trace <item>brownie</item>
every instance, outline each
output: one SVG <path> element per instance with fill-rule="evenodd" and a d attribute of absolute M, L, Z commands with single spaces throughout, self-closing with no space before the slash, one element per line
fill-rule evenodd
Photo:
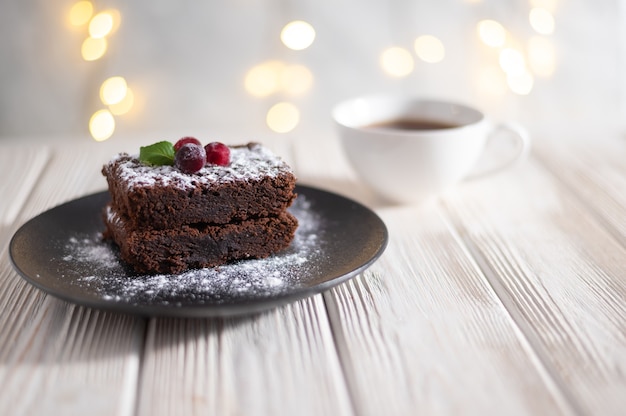
<path fill-rule="evenodd" d="M 290 167 L 278 157 L 259 144 L 252 143 L 245 145 L 231 147 L 229 165 L 221 166 L 208 164 L 195 173 L 185 173 L 173 166 L 151 166 L 143 163 L 136 157 L 122 152 L 102 167 L 102 173 L 107 179 L 111 201 L 104 209 L 105 230 L 102 235 L 119 245 L 121 259 L 139 273 L 174 274 L 193 268 L 214 267 L 233 261 L 251 258 L 264 258 L 287 247 L 293 239 L 298 224 L 296 218 L 286 211 L 296 197 L 294 191 L 296 179 Z"/>
<path fill-rule="evenodd" d="M 114 211 L 109 204 L 105 211 L 105 226 L 104 237 L 114 240 L 120 248 L 121 258 L 139 273 L 161 273 L 165 274 L 178 273 L 191 268 L 215 267 L 236 260 L 267 257 L 287 247 L 293 239 L 298 223 L 295 217 L 286 211 L 275 216 L 244 220 L 239 222 L 219 225 L 207 224 L 184 225 L 173 229 L 159 230 L 134 228 L 125 216 Z"/>
<path fill-rule="evenodd" d="M 149 166 L 139 162 L 138 157 L 123 153 L 116 156 L 102 168 L 102 173 L 106 177 L 114 209 L 127 218 L 134 228 L 162 230 L 175 228 L 187 224 L 203 223 L 212 224 L 222 224 L 279 215 L 291 205 L 296 196 L 294 192 L 296 179 L 292 170 L 284 161 L 264 147 L 255 143 L 231 147 L 231 163 L 227 166 L 207 165 L 195 174 L 186 174 L 171 166 Z"/>

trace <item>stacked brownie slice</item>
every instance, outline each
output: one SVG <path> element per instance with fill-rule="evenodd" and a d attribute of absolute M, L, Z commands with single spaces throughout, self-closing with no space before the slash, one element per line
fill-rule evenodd
<path fill-rule="evenodd" d="M 214 267 L 231 261 L 252 258 L 264 258 L 285 248 L 292 242 L 298 221 L 286 210 L 296 197 L 294 191 L 296 179 L 292 170 L 285 162 L 260 144 L 251 143 L 247 145 L 230 147 L 230 162 L 227 166 L 207 165 L 195 173 L 184 173 L 173 166 L 151 166 L 140 162 L 138 158 L 124 153 L 118 155 L 103 166 L 102 173 L 107 179 L 111 201 L 105 209 L 104 221 L 106 226 L 104 237 L 111 239 L 119 246 L 121 258 L 139 273 L 179 273 L 190 268 Z"/>

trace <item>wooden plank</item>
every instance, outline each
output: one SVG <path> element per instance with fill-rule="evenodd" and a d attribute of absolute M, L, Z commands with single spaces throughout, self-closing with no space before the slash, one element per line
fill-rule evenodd
<path fill-rule="evenodd" d="M 10 267 L 6 246 L 0 254 L 0 302 L 3 312 L 0 316 L 0 387 L 4 393 L 0 397 L 0 414 L 22 415 L 41 414 L 102 414 L 130 414 L 134 411 L 139 362 L 144 334 L 144 319 L 128 316 L 111 314 L 76 306 L 49 296 L 27 284 Z M 99 162 L 104 156 L 90 145 L 77 146 L 68 151 L 55 147 L 48 165 L 37 181 L 16 218 L 12 230 L 35 215 L 53 206 L 84 194 L 102 185 L 99 173 Z M 20 161 L 24 156 L 15 156 Z M 21 148 L 15 148 L 18 155 Z"/>
<path fill-rule="evenodd" d="M 391 208 L 380 211 L 392 235 L 389 247 L 383 257 L 358 279 L 335 290 L 325 296 L 330 312 L 330 317 L 358 414 L 368 415 L 387 414 L 411 414 L 417 409 L 424 414 L 520 414 L 569 414 L 569 408 L 538 364 L 534 354 L 520 334 L 477 266 L 435 209 L 426 211 L 410 208 Z"/>
<path fill-rule="evenodd" d="M 341 415 L 353 413 L 321 296 L 316 296 L 263 314 L 247 318 L 220 320 L 178 320 L 152 319 L 148 328 L 145 360 L 141 377 L 138 408 L 140 415 L 232 414 L 261 415 L 311 415 L 326 414 Z M 291 142 L 276 138 L 263 138 L 263 143 L 293 165 Z"/>
<path fill-rule="evenodd" d="M 258 415 L 317 415 L 322 414 L 347 415 L 352 413 L 321 297 L 317 296 L 256 316 L 232 319 L 209 319 L 179 320 L 157 319 L 151 321 L 146 346 L 146 355 L 143 369 L 138 414 L 145 415 L 233 414 Z"/>
<path fill-rule="evenodd" d="M 390 243 L 382 258 L 356 279 L 325 294 L 331 324 L 356 412 L 361 415 L 448 414 L 516 414 L 523 415 L 572 413 L 566 401 L 544 371 L 539 361 L 454 230 L 435 204 L 421 207 L 401 206 L 386 206 L 368 192 L 358 193 L 362 185 L 345 178 L 349 169 L 341 152 L 328 150 L 335 148 L 331 142 L 326 150 L 317 140 L 318 155 L 325 155 L 324 164 L 327 179 L 319 175 L 315 150 L 309 147 L 301 147 L 298 167 L 304 180 L 334 185 L 341 184 L 335 190 L 375 207 L 389 228 Z"/>
<path fill-rule="evenodd" d="M 22 146 L 3 144 L 0 147 L 0 166 L 2 166 L 3 179 L 0 183 L 0 195 L 2 195 L 2 203 L 0 203 L 0 218 L 1 224 L 6 226 L 12 224 L 16 218 L 25 201 L 44 168 L 50 156 L 50 152 L 48 148 L 44 146 Z"/>
<path fill-rule="evenodd" d="M 567 146 L 560 145 L 554 140 L 541 140 L 536 147 L 535 153 L 545 167 L 560 180 L 576 197 L 582 201 L 620 242 L 626 247 L 626 144 L 622 138 L 608 133 L 594 138 L 593 142 L 579 138 L 572 140 L 568 140 Z"/>
<path fill-rule="evenodd" d="M 0 142 L 0 168 L 2 175 L 2 179 L 0 182 L 0 226 L 9 226 L 14 222 L 20 210 L 23 206 L 28 196 L 47 163 L 50 157 L 50 150 L 47 146 L 25 145 L 18 145 L 8 142 Z"/>
<path fill-rule="evenodd" d="M 593 212 L 580 202 L 586 192 L 590 195 L 600 195 L 606 190 L 594 189 L 591 180 L 585 184 L 586 190 L 577 195 L 578 187 L 565 187 L 534 160 L 530 160 L 520 171 L 468 185 L 446 199 L 446 207 L 454 226 L 459 229 L 463 241 L 478 260 L 487 275 L 492 286 L 504 303 L 550 376 L 578 414 L 622 414 L 626 403 L 626 353 L 626 281 L 626 251 Z M 612 204 L 604 211 L 601 199 L 593 202 L 601 213 L 620 209 Z M 551 164 L 557 158 L 554 154 L 547 159 Z"/>
<path fill-rule="evenodd" d="M 53 298 L 46 298 L 35 307 L 32 302 L 24 303 L 20 310 L 21 322 L 12 326 L 19 329 L 8 334 L 3 331 L 3 364 L 0 370 L 0 383 L 3 393 L 0 408 L 2 414 L 21 415 L 50 414 L 78 415 L 87 413 L 95 415 L 129 415 L 133 412 L 139 364 L 139 351 L 143 341 L 143 321 L 126 315 L 107 314 L 96 310 L 81 308 Z"/>

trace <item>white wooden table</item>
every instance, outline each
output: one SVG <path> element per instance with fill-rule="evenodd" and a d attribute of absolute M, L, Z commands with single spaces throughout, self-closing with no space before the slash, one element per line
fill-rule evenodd
<path fill-rule="evenodd" d="M 114 140 L 100 145 L 86 140 L 29 142 L 0 139 L 0 415 L 563 415 L 626 415 L 626 139 L 615 136 L 574 143 L 561 137 L 536 137 L 531 158 L 513 170 L 481 182 L 466 183 L 427 206 L 388 206 L 375 199 L 355 178 L 333 139 L 306 137 L 263 141 L 293 164 L 302 183 L 341 193 L 373 208 L 387 224 L 391 238 L 385 254 L 366 272 L 329 292 L 251 317 L 220 319 L 149 319 L 88 309 L 48 296 L 21 279 L 9 263 L 8 247 L 11 236 L 25 221 L 57 204 L 106 188 L 99 166 L 116 151 L 137 149 L 136 144 Z"/>

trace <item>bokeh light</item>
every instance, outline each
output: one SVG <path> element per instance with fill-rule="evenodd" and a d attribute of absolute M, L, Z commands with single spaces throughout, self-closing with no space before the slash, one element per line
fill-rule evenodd
<path fill-rule="evenodd" d="M 311 89 L 313 82 L 313 74 L 306 66 L 297 64 L 285 66 L 280 73 L 279 81 L 280 83 L 280 89 L 287 94 L 296 96 L 304 94 Z"/>
<path fill-rule="evenodd" d="M 103 57 L 109 46 L 107 38 L 119 28 L 121 21 L 121 13 L 115 9 L 110 9 L 94 14 L 94 4 L 88 0 L 80 0 L 73 4 L 69 12 L 68 17 L 70 24 L 74 26 L 87 26 L 88 37 L 84 40 L 81 46 L 81 56 L 86 61 L 95 61 Z M 107 79 L 101 84 L 99 94 L 101 101 L 110 108 L 95 112 L 90 118 L 88 124 L 89 132 L 95 141 L 104 141 L 112 136 L 116 127 L 114 115 L 122 115 L 128 113 L 135 105 L 135 97 L 133 93 L 128 87 L 125 79 L 119 75 Z"/>
<path fill-rule="evenodd" d="M 85 61 L 94 61 L 101 58 L 106 52 L 108 45 L 106 38 L 95 38 L 89 37 L 82 43 L 81 50 L 81 55 Z"/>
<path fill-rule="evenodd" d="M 119 116 L 128 113 L 133 108 L 135 101 L 135 97 L 133 92 L 130 88 L 126 88 L 126 93 L 123 99 L 117 103 L 109 105 L 109 109 L 113 115 Z"/>
<path fill-rule="evenodd" d="M 114 26 L 114 22 L 113 17 L 110 13 L 106 12 L 101 12 L 94 16 L 91 20 L 89 24 L 89 33 L 90 37 L 95 38 L 102 38 L 108 35 L 112 32 Z"/>
<path fill-rule="evenodd" d="M 414 43 L 414 46 L 417 56 L 424 61 L 430 63 L 436 63 L 442 61 L 445 56 L 445 48 L 442 42 L 437 37 L 429 35 L 418 36 Z"/>
<path fill-rule="evenodd" d="M 528 95 L 531 91 L 534 85 L 534 79 L 531 73 L 526 71 L 522 73 L 513 75 L 507 74 L 507 83 L 512 92 L 519 95 Z"/>
<path fill-rule="evenodd" d="M 115 76 L 107 79 L 102 83 L 100 90 L 100 97 L 102 101 L 105 105 L 111 105 L 119 103 L 123 100 L 127 93 L 127 82 L 123 77 L 119 76 Z"/>
<path fill-rule="evenodd" d="M 112 20 L 112 26 L 109 35 L 115 33 L 118 29 L 121 23 L 121 16 L 120 12 L 116 9 L 109 9 L 102 13 L 108 13 Z"/>
<path fill-rule="evenodd" d="M 79 1 L 71 7 L 69 14 L 69 21 L 72 26 L 81 26 L 87 24 L 91 18 L 93 14 L 93 4 L 89 1 Z"/>
<path fill-rule="evenodd" d="M 286 65 L 283 61 L 271 60 L 259 64 L 251 68 L 245 76 L 244 85 L 247 92 L 254 96 L 261 97 L 268 96 L 278 91 L 280 83 L 280 74 Z"/>
<path fill-rule="evenodd" d="M 391 47 L 382 52 L 380 63 L 384 71 L 388 74 L 395 77 L 403 77 L 408 75 L 414 70 L 414 61 L 410 52 L 404 48 L 400 47 Z"/>
<path fill-rule="evenodd" d="M 504 45 L 506 41 L 507 33 L 505 29 L 499 22 L 492 20 L 486 19 L 488 20 L 483 20 L 478 23 L 477 28 L 478 33 L 479 37 L 484 44 L 491 47 L 500 47 Z"/>
<path fill-rule="evenodd" d="M 247 92 L 256 97 L 264 97 L 281 92 L 290 95 L 300 95 L 310 90 L 313 83 L 313 74 L 305 65 L 293 64 L 289 65 L 284 62 L 276 60 L 271 60 L 256 65 L 249 70 L 246 74 L 244 82 L 244 86 Z"/>
<path fill-rule="evenodd" d="M 528 42 L 528 56 L 529 66 L 535 75 L 542 77 L 548 77 L 554 74 L 556 67 L 556 50 L 555 46 L 551 40 L 541 36 L 532 36 Z"/>
<path fill-rule="evenodd" d="M 296 20 L 285 25 L 281 31 L 280 38 L 285 46 L 293 50 L 302 50 L 308 48 L 314 41 L 316 35 L 315 30 L 311 24 L 301 20 Z"/>
<path fill-rule="evenodd" d="M 521 52 L 515 49 L 511 48 L 505 48 L 500 52 L 499 57 L 499 62 L 500 66 L 505 73 L 510 76 L 515 76 L 523 74 L 526 70 L 525 58 Z"/>
<path fill-rule="evenodd" d="M 113 116 L 109 110 L 99 110 L 92 115 L 89 121 L 89 130 L 94 140 L 98 141 L 102 141 L 106 140 L 111 137 L 115 130 L 115 120 Z"/>
<path fill-rule="evenodd" d="M 287 102 L 280 102 L 271 107 L 268 112 L 266 118 L 266 123 L 271 130 L 278 133 L 286 133 L 293 130 L 299 123 L 300 119 L 300 113 L 298 109 L 294 104 Z"/>
<path fill-rule="evenodd" d="M 538 33 L 544 35 L 549 35 L 553 33 L 555 29 L 555 23 L 554 16 L 547 9 L 537 7 L 532 9 L 529 14 L 529 21 L 532 28 Z"/>

